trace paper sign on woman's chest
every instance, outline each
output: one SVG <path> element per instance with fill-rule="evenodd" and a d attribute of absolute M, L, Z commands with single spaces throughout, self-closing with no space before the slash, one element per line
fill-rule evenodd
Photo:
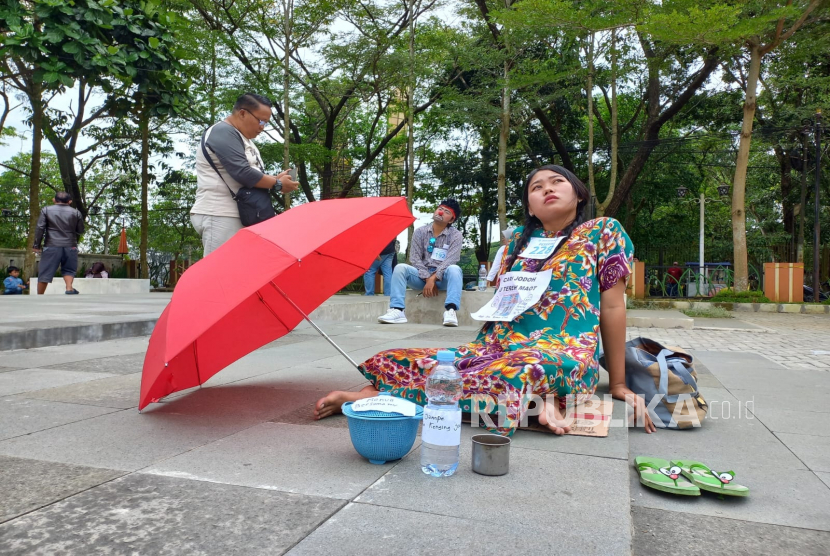
<path fill-rule="evenodd" d="M 549 285 L 552 274 L 552 268 L 541 272 L 524 272 L 518 271 L 508 272 L 500 276 L 500 285 L 492 300 L 478 311 L 470 315 L 473 319 L 481 321 L 511 321 L 539 302 Z"/>

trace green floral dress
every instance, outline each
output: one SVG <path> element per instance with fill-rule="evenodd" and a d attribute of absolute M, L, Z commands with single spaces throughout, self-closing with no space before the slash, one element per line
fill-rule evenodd
<path fill-rule="evenodd" d="M 474 342 L 456 348 L 456 365 L 463 378 L 462 411 L 476 410 L 491 413 L 497 406 L 500 421 L 493 432 L 511 435 L 518 426 L 532 396 L 555 395 L 562 403 L 568 395 L 589 396 L 594 394 L 598 380 L 600 294 L 630 274 L 633 249 L 630 239 L 618 221 L 611 218 L 600 218 L 584 223 L 576 228 L 563 246 L 547 261 L 519 257 L 510 270 L 532 272 L 553 269 L 550 284 L 540 301 L 510 322 L 487 322 Z M 426 373 L 438 362 L 433 358 L 439 349 L 397 349 L 378 353 L 360 365 L 361 372 L 380 390 L 425 405 L 428 401 L 424 391 Z M 522 232 L 521 226 L 515 232 L 498 274 L 507 272 L 506 264 Z M 535 230 L 532 237 L 558 237 L 558 233 L 541 230 Z"/>

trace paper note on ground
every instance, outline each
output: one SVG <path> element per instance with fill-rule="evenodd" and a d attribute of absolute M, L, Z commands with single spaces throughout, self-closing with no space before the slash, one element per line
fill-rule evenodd
<path fill-rule="evenodd" d="M 376 396 L 374 397 L 366 398 L 353 403 L 351 407 L 355 412 L 376 411 L 398 413 L 404 416 L 413 417 L 416 413 L 416 404 L 400 398 L 389 396 Z"/>

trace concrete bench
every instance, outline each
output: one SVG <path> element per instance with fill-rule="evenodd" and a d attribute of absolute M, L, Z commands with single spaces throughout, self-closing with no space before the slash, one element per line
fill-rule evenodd
<path fill-rule="evenodd" d="M 150 294 L 150 279 L 128 279 L 106 278 L 74 278 L 73 287 L 81 294 L 91 295 L 102 294 Z M 61 277 L 56 277 L 47 287 L 44 295 L 65 295 L 65 283 Z M 37 295 L 37 277 L 30 279 L 29 286 L 31 295 Z"/>
<path fill-rule="evenodd" d="M 446 292 L 440 290 L 437 297 L 427 298 L 418 295 L 421 291 L 407 290 L 405 301 L 406 305 L 405 312 L 408 322 L 423 324 L 436 324 L 440 325 L 443 321 L 443 316 Z M 472 320 L 470 313 L 476 312 L 491 300 L 495 291 L 491 286 L 484 291 L 462 291 L 461 305 L 457 313 L 459 325 L 464 326 L 481 326 L 483 322 Z"/>

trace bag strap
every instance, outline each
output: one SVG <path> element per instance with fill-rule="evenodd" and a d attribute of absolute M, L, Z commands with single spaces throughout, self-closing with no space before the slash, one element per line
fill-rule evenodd
<path fill-rule="evenodd" d="M 665 401 L 669 403 L 676 403 L 682 396 L 697 397 L 699 393 L 696 382 L 679 358 L 675 358 L 667 359 L 667 355 L 674 355 L 673 350 L 663 349 L 657 356 L 661 371 L 660 387 L 661 387 L 660 393 L 665 396 Z M 668 376 L 667 376 L 669 365 L 671 366 L 673 372 L 687 385 L 692 387 L 693 392 L 687 394 L 667 395 L 667 385 L 664 391 L 663 386 L 664 376 L 667 382 Z"/>
<path fill-rule="evenodd" d="M 237 196 L 229 186 L 217 168 L 210 155 L 208 152 L 206 145 L 206 137 L 207 133 L 211 128 L 206 129 L 201 138 L 201 148 L 204 156 L 210 165 L 220 178 L 226 186 L 230 193 L 233 200 L 237 201 Z"/>
<path fill-rule="evenodd" d="M 657 362 L 659 367 L 660 373 L 658 393 L 663 396 L 667 396 L 668 380 L 668 367 L 666 359 L 666 355 L 673 353 L 671 350 L 663 349 L 657 354 Z"/>

